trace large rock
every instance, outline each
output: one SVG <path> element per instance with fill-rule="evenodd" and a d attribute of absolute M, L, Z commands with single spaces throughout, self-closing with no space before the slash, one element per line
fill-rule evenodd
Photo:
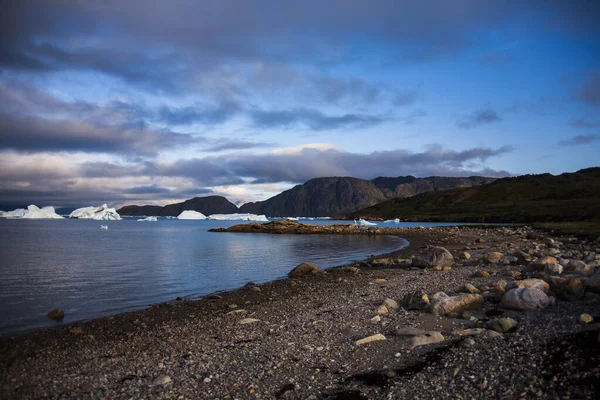
<path fill-rule="evenodd" d="M 57 321 L 61 321 L 64 318 L 65 314 L 63 310 L 59 308 L 58 308 L 48 312 L 47 316 L 52 319 Z"/>
<path fill-rule="evenodd" d="M 544 291 L 536 288 L 516 288 L 508 291 L 503 297 L 499 305 L 504 308 L 519 310 L 530 310 L 547 307 L 551 301 Z"/>
<path fill-rule="evenodd" d="M 451 267 L 454 263 L 454 259 L 451 253 L 443 247 L 437 246 L 431 246 L 423 249 L 420 252 L 413 260 L 412 263 L 413 266 L 421 268 L 438 268 Z"/>
<path fill-rule="evenodd" d="M 530 278 L 532 279 L 527 279 L 518 281 L 514 281 L 509 283 L 506 288 L 508 290 L 516 288 L 535 288 L 541 290 L 545 293 L 549 292 L 550 286 L 548 283 L 543 280 L 535 278 Z"/>
<path fill-rule="evenodd" d="M 432 331 L 419 335 L 410 338 L 408 342 L 409 347 L 412 348 L 419 346 L 430 344 L 443 342 L 445 339 L 443 335 L 439 332 Z"/>
<path fill-rule="evenodd" d="M 417 310 L 421 311 L 426 309 L 430 306 L 430 301 L 428 296 L 423 290 L 418 290 L 405 296 L 402 300 L 402 304 L 405 309 L 410 310 Z"/>
<path fill-rule="evenodd" d="M 363 345 L 369 343 L 386 340 L 385 336 L 381 334 L 377 334 L 370 336 L 356 341 L 355 344 L 357 346 Z"/>
<path fill-rule="evenodd" d="M 534 270 L 543 271 L 546 267 L 548 264 L 553 265 L 558 264 L 558 263 L 557 259 L 551 256 L 545 256 L 536 260 L 532 263 L 530 265 Z"/>
<path fill-rule="evenodd" d="M 485 256 L 485 260 L 486 262 L 496 264 L 494 263 L 499 263 L 501 259 L 502 259 L 504 255 L 502 253 L 496 252 L 490 252 Z"/>
<path fill-rule="evenodd" d="M 584 262 L 579 260 L 570 260 L 566 267 L 567 272 L 572 272 L 587 277 L 591 276 L 593 273 L 593 269 L 588 265 Z"/>
<path fill-rule="evenodd" d="M 460 294 L 460 295 L 445 297 L 441 297 L 432 302 L 430 306 L 430 311 L 435 314 L 442 315 L 452 313 L 461 313 L 467 310 L 482 308 L 485 299 L 480 294 Z"/>
<path fill-rule="evenodd" d="M 289 278 L 297 278 L 302 277 L 308 275 L 313 275 L 318 273 L 321 272 L 317 266 L 315 264 L 307 262 L 308 263 L 303 263 L 297 266 L 288 273 Z"/>

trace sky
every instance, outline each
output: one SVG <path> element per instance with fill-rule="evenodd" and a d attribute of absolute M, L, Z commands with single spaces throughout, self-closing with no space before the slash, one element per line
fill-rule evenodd
<path fill-rule="evenodd" d="M 160 1 L 156 0 L 100 1 L 33 0 L 2 2 L 0 16 L 0 204 L 27 204 L 68 206 L 143 204 L 167 204 L 196 196 L 223 195 L 236 204 L 264 199 L 315 177 L 350 176 L 367 179 L 383 176 L 505 176 L 545 173 L 558 174 L 600 165 L 600 2 L 593 0 L 419 0 L 342 0 L 289 2 L 278 0 Z"/>

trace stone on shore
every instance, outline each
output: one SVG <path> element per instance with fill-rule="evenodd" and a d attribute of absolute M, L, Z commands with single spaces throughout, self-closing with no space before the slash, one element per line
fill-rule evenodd
<path fill-rule="evenodd" d="M 409 348 L 412 348 L 424 345 L 438 343 L 443 342 L 445 339 L 443 335 L 439 332 L 431 331 L 433 332 L 426 332 L 426 333 L 411 337 L 408 341 Z"/>
<path fill-rule="evenodd" d="M 309 275 L 313 275 L 321 272 L 318 267 L 314 263 L 306 262 L 298 265 L 287 274 L 291 278 L 297 278 Z"/>
<path fill-rule="evenodd" d="M 579 322 L 585 325 L 590 324 L 594 319 L 590 314 L 584 313 L 582 314 L 581 314 L 579 318 Z"/>
<path fill-rule="evenodd" d="M 429 296 L 422 290 L 418 290 L 405 296 L 402 301 L 403 307 L 408 310 L 417 310 L 422 311 L 428 308 L 430 304 Z"/>
<path fill-rule="evenodd" d="M 492 329 L 497 332 L 504 333 L 508 332 L 516 328 L 518 324 L 517 321 L 511 318 L 507 317 L 503 317 L 493 320 L 491 326 Z"/>
<path fill-rule="evenodd" d="M 535 288 L 541 290 L 545 293 L 549 292 L 550 286 L 548 283 L 543 280 L 535 278 L 525 279 L 523 280 L 510 282 L 506 287 L 507 290 L 518 288 Z"/>
<path fill-rule="evenodd" d="M 385 336 L 381 334 L 377 334 L 367 337 L 366 337 L 355 342 L 355 345 L 358 346 L 373 342 L 386 340 Z"/>
<path fill-rule="evenodd" d="M 563 270 L 563 266 L 559 264 L 546 264 L 544 268 L 544 272 L 550 275 L 558 275 L 562 274 Z"/>
<path fill-rule="evenodd" d="M 584 262 L 580 260 L 570 260 L 565 269 L 566 269 L 567 272 L 570 272 L 588 277 L 592 275 L 593 273 L 593 269 L 588 265 Z"/>
<path fill-rule="evenodd" d="M 479 288 L 478 290 L 474 285 L 467 283 L 464 287 L 460 289 L 460 292 L 474 294 L 479 294 L 480 292 Z"/>
<path fill-rule="evenodd" d="M 542 271 L 547 267 L 545 266 L 549 264 L 552 265 L 558 264 L 558 262 L 556 258 L 551 256 L 545 256 L 536 260 L 532 263 L 529 265 L 535 270 Z"/>
<path fill-rule="evenodd" d="M 551 301 L 544 291 L 536 288 L 516 288 L 508 291 L 503 297 L 500 303 L 501 307 L 509 309 L 522 310 L 532 310 L 547 307 Z"/>
<path fill-rule="evenodd" d="M 489 252 L 485 257 L 485 261 L 489 263 L 495 264 L 500 262 L 504 255 L 502 253 L 498 252 Z"/>
<path fill-rule="evenodd" d="M 259 319 L 251 318 L 244 318 L 238 322 L 238 324 L 243 325 L 252 324 L 260 321 Z"/>
<path fill-rule="evenodd" d="M 64 318 L 65 314 L 63 310 L 59 308 L 58 308 L 48 312 L 47 316 L 52 319 L 56 321 L 60 321 Z"/>
<path fill-rule="evenodd" d="M 432 247 L 427 247 L 421 250 L 419 254 L 412 260 L 412 265 L 416 267 L 423 268 L 437 268 L 442 269 L 446 267 L 451 267 L 454 263 L 454 259 L 451 253 L 443 247 L 437 246 L 430 246 Z"/>
<path fill-rule="evenodd" d="M 464 311 L 482 308 L 485 299 L 479 294 L 461 294 L 454 296 L 442 297 L 433 301 L 430 306 L 430 310 L 433 314 L 442 315 L 453 313 L 461 313 Z"/>
<path fill-rule="evenodd" d="M 153 385 L 164 385 L 168 384 L 172 382 L 172 380 L 169 376 L 165 375 L 160 375 L 153 381 Z"/>
<path fill-rule="evenodd" d="M 588 291 L 596 293 L 600 293 L 600 270 L 587 279 L 585 283 L 585 287 Z"/>

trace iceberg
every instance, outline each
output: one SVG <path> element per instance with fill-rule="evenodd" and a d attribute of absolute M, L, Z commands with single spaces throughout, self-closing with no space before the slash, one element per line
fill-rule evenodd
<path fill-rule="evenodd" d="M 378 224 L 370 222 L 363 219 L 359 219 L 358 221 L 356 220 L 354 221 L 355 225 L 364 226 L 375 226 Z"/>
<path fill-rule="evenodd" d="M 107 204 L 103 204 L 102 206 L 98 207 L 93 206 L 80 208 L 73 211 L 69 216 L 69 218 L 80 219 L 105 220 L 120 220 L 122 219 L 115 209 L 116 208 L 108 208 Z"/>
<path fill-rule="evenodd" d="M 384 223 L 400 223 L 400 219 L 398 218 L 395 219 L 385 220 Z"/>
<path fill-rule="evenodd" d="M 208 218 L 203 214 L 199 212 L 191 210 L 184 210 L 177 218 L 177 219 L 184 220 L 203 220 Z"/>
<path fill-rule="evenodd" d="M 21 218 L 26 219 L 62 219 L 64 218 L 56 213 L 54 207 L 49 206 L 47 207 L 40 208 L 34 205 L 29 205 L 27 210 Z"/>
<path fill-rule="evenodd" d="M 18 218 L 23 218 L 27 210 L 23 209 L 15 209 L 15 210 L 7 212 L 3 211 L 0 211 L 0 218 L 13 218 L 11 219 Z"/>
<path fill-rule="evenodd" d="M 245 221 L 249 221 L 268 222 L 267 216 L 263 215 L 259 215 L 247 213 L 235 213 L 231 214 L 213 214 L 208 217 L 209 220 L 228 220 Z"/>
<path fill-rule="evenodd" d="M 287 217 L 286 219 L 290 221 L 298 221 L 299 219 L 299 217 Z"/>
<path fill-rule="evenodd" d="M 148 217 L 141 219 L 137 219 L 137 221 L 142 222 L 156 222 L 158 221 L 157 217 L 153 216 L 148 216 Z"/>

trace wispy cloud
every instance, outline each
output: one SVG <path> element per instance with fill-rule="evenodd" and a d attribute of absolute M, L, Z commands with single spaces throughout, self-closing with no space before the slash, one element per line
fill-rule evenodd
<path fill-rule="evenodd" d="M 572 137 L 572 138 L 560 141 L 559 144 L 565 146 L 572 146 L 583 145 L 591 143 L 600 140 L 600 134 L 593 134 L 589 135 L 579 135 Z"/>
<path fill-rule="evenodd" d="M 483 125 L 490 124 L 503 120 L 496 110 L 489 108 L 485 108 L 463 117 L 457 124 L 459 128 L 466 129 L 472 129 Z"/>

